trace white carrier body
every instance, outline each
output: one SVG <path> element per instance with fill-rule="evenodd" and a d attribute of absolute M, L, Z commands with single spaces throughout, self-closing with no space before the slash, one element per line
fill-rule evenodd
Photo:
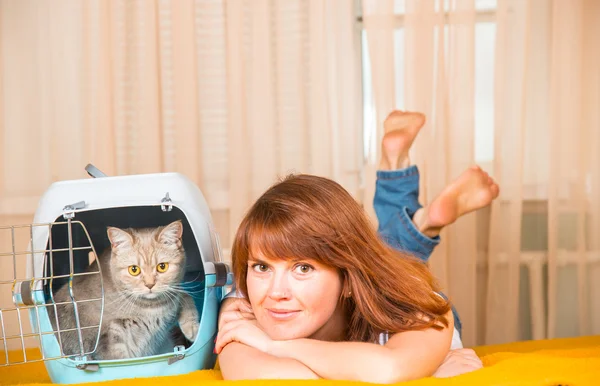
<path fill-rule="evenodd" d="M 183 175 L 178 173 L 161 173 L 155 174 L 94 178 L 57 182 L 51 185 L 40 200 L 34 218 L 34 223 L 39 224 L 52 223 L 66 212 L 76 213 L 86 211 L 113 208 L 140 206 L 160 206 L 166 204 L 162 201 L 168 193 L 172 205 L 182 210 L 187 218 L 196 238 L 204 263 L 220 262 L 213 249 L 214 238 L 212 219 L 208 206 L 199 188 Z M 48 233 L 40 232 L 43 228 L 35 228 L 34 233 L 34 246 L 45 244 L 48 237 Z M 33 267 L 36 278 L 42 276 L 43 256 L 35 256 L 42 260 Z M 65 210 L 65 207 L 81 202 L 86 202 L 83 208 Z M 214 273 L 214 269 L 211 264 L 205 264 L 206 268 Z M 31 277 L 31 268 L 29 264 L 27 275 Z"/>

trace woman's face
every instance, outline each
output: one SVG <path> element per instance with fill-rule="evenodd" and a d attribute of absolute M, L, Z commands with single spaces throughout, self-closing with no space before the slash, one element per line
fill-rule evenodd
<path fill-rule="evenodd" d="M 251 256 L 248 262 L 247 287 L 248 296 L 258 323 L 273 340 L 285 340 L 301 338 L 332 339 L 343 333 L 343 310 L 339 301 L 342 288 L 342 281 L 338 271 L 310 259 L 289 260 L 273 259 L 258 253 Z"/>

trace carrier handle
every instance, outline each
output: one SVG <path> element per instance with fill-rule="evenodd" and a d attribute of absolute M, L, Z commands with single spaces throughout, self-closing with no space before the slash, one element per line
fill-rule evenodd
<path fill-rule="evenodd" d="M 89 163 L 85 168 L 86 171 L 91 177 L 96 178 L 108 177 L 106 174 L 101 171 L 96 167 L 93 164 Z"/>
<path fill-rule="evenodd" d="M 212 280 L 210 280 L 207 285 L 210 287 L 221 287 L 233 284 L 233 277 L 230 268 L 227 264 L 218 262 L 205 262 L 204 265 L 205 275 Z"/>

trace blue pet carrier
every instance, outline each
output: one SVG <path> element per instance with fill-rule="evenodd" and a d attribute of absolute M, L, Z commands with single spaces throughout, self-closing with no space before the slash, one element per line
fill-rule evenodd
<path fill-rule="evenodd" d="M 200 189 L 183 175 L 175 173 L 107 177 L 89 164 L 87 172 L 95 178 L 53 183 L 41 199 L 32 225 L 4 227 L 2 231 L 10 233 L 13 240 L 12 258 L 15 266 L 26 260 L 27 273 L 25 277 L 18 277 L 16 268 L 8 280 L 0 279 L 0 284 L 11 284 L 20 333 L 10 335 L 3 324 L 0 349 L 6 353 L 0 359 L 0 366 L 14 364 L 6 351 L 17 346 L 23 357 L 17 363 L 29 362 L 25 348 L 25 338 L 37 339 L 46 367 L 53 382 L 68 384 L 130 378 L 182 374 L 201 369 L 213 368 L 216 358 L 213 352 L 217 326 L 218 311 L 225 285 L 232 283 L 229 268 L 220 260 L 220 249 L 208 207 Z M 82 343 L 80 355 L 68 356 L 61 350 L 60 339 L 50 308 L 56 307 L 52 294 L 60 285 L 73 285 L 73 277 L 85 274 L 100 274 L 97 254 L 110 245 L 106 232 L 108 226 L 123 228 L 146 228 L 166 225 L 179 219 L 183 225 L 182 241 L 186 252 L 186 266 L 183 285 L 194 299 L 200 317 L 197 337 L 191 345 L 170 347 L 161 354 L 148 357 L 117 360 L 93 360 L 94 349 L 85 353 Z M 15 248 L 15 232 L 29 232 L 29 246 L 24 253 Z M 75 311 L 79 301 L 100 301 L 104 310 L 104 289 L 99 287 L 97 297 L 90 299 L 73 299 L 72 303 Z M 20 316 L 27 309 L 32 332 L 28 333 Z M 90 264 L 98 266 L 98 271 L 90 272 Z"/>

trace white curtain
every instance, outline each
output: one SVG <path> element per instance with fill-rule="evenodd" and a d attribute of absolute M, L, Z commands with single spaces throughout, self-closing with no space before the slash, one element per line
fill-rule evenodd
<path fill-rule="evenodd" d="M 53 181 L 86 177 L 83 168 L 89 161 L 110 175 L 171 171 L 183 173 L 200 186 L 214 214 L 222 237 L 227 240 L 250 203 L 279 176 L 292 172 L 313 173 L 337 179 L 355 195 L 359 195 L 362 158 L 359 33 L 356 27 L 354 5 L 350 0 L 334 4 L 322 1 L 158 0 L 147 1 L 105 0 L 45 2 L 1 0 L 2 102 L 0 106 L 2 138 L 2 170 L 0 196 L 2 215 L 33 214 L 40 195 Z"/>
<path fill-rule="evenodd" d="M 594 1 L 531 0 L 526 2 L 516 1 L 499 1 L 497 17 L 498 35 L 496 50 L 496 140 L 494 170 L 503 185 L 502 199 L 495 203 L 492 210 L 489 251 L 486 342 L 501 342 L 525 338 L 524 329 L 520 327 L 524 291 L 529 294 L 531 337 L 537 339 L 600 333 L 600 303 L 593 301 L 600 293 L 596 283 L 600 277 L 598 238 L 599 233 L 598 222 L 600 197 L 597 150 L 600 131 L 600 60 L 600 46 L 597 41 L 600 4 Z M 532 251 L 531 239 L 542 239 L 544 249 Z M 541 213 L 543 222 L 536 225 L 526 219 Z M 522 274 L 528 275 L 527 286 Z"/>
<path fill-rule="evenodd" d="M 491 161 L 482 164 L 501 185 L 501 195 L 489 210 L 466 216 L 442 233 L 443 242 L 432 256 L 430 266 L 459 309 L 464 324 L 463 339 L 467 345 L 600 333 L 600 304 L 592 300 L 600 294 L 599 229 L 600 182 L 598 150 L 600 131 L 600 76 L 598 32 L 600 4 L 592 0 L 500 0 L 496 2 L 468 0 L 441 1 L 433 0 L 363 0 L 363 17 L 371 69 L 374 117 L 372 137 L 382 136 L 382 120 L 393 107 L 424 112 L 429 119 L 415 144 L 413 158 L 422 173 L 421 202 L 428 203 L 458 174 L 476 161 L 477 142 L 482 130 L 474 124 L 482 113 L 493 117 L 493 148 Z M 478 93 L 486 81 L 479 79 L 479 71 L 493 71 L 493 105 L 490 113 Z M 476 32 L 489 27 L 495 28 L 494 48 L 478 45 Z M 475 48 L 494 56 L 493 68 L 475 69 L 479 56 Z M 390 54 L 399 47 L 403 53 L 401 62 Z M 368 160 L 378 159 L 378 148 L 374 147 Z"/>
<path fill-rule="evenodd" d="M 600 308 L 594 300 L 600 293 L 600 171 L 600 115 L 599 3 L 594 0 L 363 0 L 360 6 L 353 1 L 289 0 L 66 0 L 62 1 L 0 0 L 0 225 L 30 222 L 42 192 L 54 181 L 87 177 L 83 169 L 89 161 L 110 175 L 179 171 L 197 183 L 205 194 L 224 245 L 228 246 L 242 215 L 255 198 L 278 177 L 293 171 L 319 174 L 339 181 L 373 214 L 371 203 L 383 120 L 393 107 L 425 112 L 429 120 L 415 144 L 412 158 L 422 172 L 422 203 L 429 202 L 464 169 L 478 160 L 482 135 L 494 140 L 483 166 L 501 183 L 501 195 L 492 208 L 465 217 L 442 233 L 443 241 L 431 259 L 431 268 L 461 312 L 465 345 L 504 342 L 513 340 L 600 333 Z M 495 29 L 495 38 L 484 45 L 493 98 L 481 97 L 479 30 L 490 27 Z M 490 133 L 480 131 L 480 116 L 490 116 Z M 0 233 L 1 252 L 10 252 L 10 239 Z M 368 59 L 361 73 L 361 50 Z M 364 132 L 362 76 L 365 80 Z M 0 304 L 10 304 L 10 297 L 4 296 Z M 10 262 L 2 260 L 2 273 Z"/>
<path fill-rule="evenodd" d="M 257 197 L 279 177 L 292 172 L 317 174 L 339 180 L 355 197 L 361 197 L 362 177 L 360 38 L 354 2 L 238 0 L 68 0 L 62 1 L 0 0 L 0 225 L 31 223 L 39 198 L 53 181 L 88 177 L 83 168 L 89 161 L 109 175 L 120 175 L 174 171 L 183 173 L 199 186 L 207 199 L 223 246 L 227 248 L 243 214 Z M 0 231 L 0 253 L 11 253 L 10 230 Z M 13 261 L 0 258 L 0 271 L 12 274 Z M 2 288 L 1 306 L 11 305 L 10 290 Z M 19 333 L 16 319 L 8 322 L 10 333 Z M 18 266 L 18 275 L 23 276 L 24 264 Z M 27 242 L 18 238 L 24 249 Z"/>

